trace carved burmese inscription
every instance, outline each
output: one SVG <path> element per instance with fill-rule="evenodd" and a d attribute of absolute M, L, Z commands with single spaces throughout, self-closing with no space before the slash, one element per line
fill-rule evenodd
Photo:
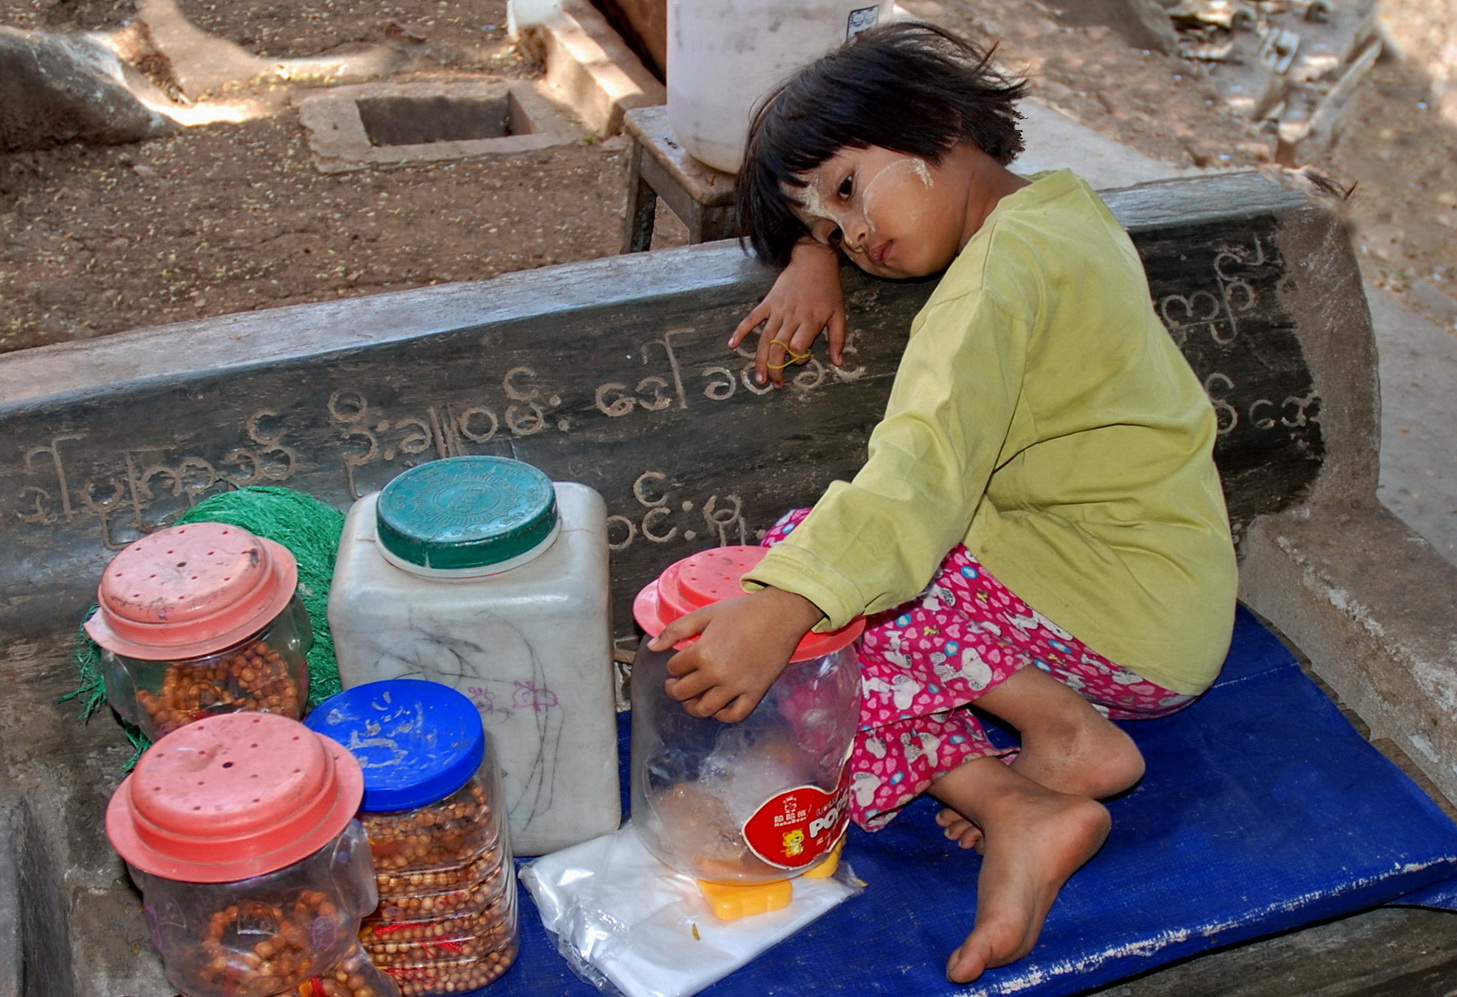
<path fill-rule="evenodd" d="M 19 523 L 34 527 L 68 527 L 93 522 L 98 537 L 108 549 L 119 549 L 142 534 L 167 526 L 178 505 L 185 509 L 212 492 L 258 485 L 284 484 L 294 477 L 300 454 L 286 442 L 287 432 L 274 410 L 258 408 L 243 419 L 236 442 L 210 454 L 189 452 L 170 441 L 140 442 L 117 450 L 112 463 L 85 475 L 72 466 L 72 453 L 89 457 L 86 433 L 60 433 L 22 449 L 20 463 L 24 483 L 14 492 L 14 517 Z M 156 516 L 158 507 L 174 510 L 171 516 Z"/>
<path fill-rule="evenodd" d="M 488 392 L 412 406 L 384 406 L 373 401 L 366 389 L 344 386 L 330 390 L 317 411 L 290 414 L 262 407 L 246 415 L 238 427 L 209 434 L 216 446 L 195 452 L 165 436 L 133 441 L 111 454 L 97 455 L 87 432 L 64 432 L 20 448 L 17 486 L 8 498 L 12 525 L 32 529 L 89 527 L 108 549 L 117 549 L 144 533 L 159 529 L 208 494 L 254 485 L 298 486 L 303 464 L 335 466 L 336 481 L 320 490 L 311 476 L 309 491 L 355 499 L 380 487 L 403 468 L 425 461 L 472 453 L 510 452 L 515 444 L 541 435 L 571 434 L 590 421 L 642 422 L 667 409 L 686 410 L 773 391 L 753 382 L 752 354 L 745 350 L 721 363 L 686 366 L 676 349 L 679 339 L 706 336 L 702 330 L 678 330 L 648 339 L 637 352 L 638 364 L 592 386 L 589 398 L 564 405 L 564 389 L 551 383 L 549 366 L 511 366 Z M 678 540 L 708 544 L 751 542 L 753 535 L 737 492 L 692 494 L 670 487 L 670 474 L 659 467 L 621 468 L 626 499 L 610 515 L 613 549 Z M 859 379 L 865 370 L 854 362 L 852 345 L 849 364 L 838 369 L 816 359 L 789 378 L 793 390 L 810 391 Z M 328 426 L 329 452 L 301 454 L 321 424 Z"/>
<path fill-rule="evenodd" d="M 754 383 L 751 351 L 724 352 L 719 321 L 653 330 L 650 311 L 636 325 L 619 320 L 602 341 L 616 344 L 565 367 L 552 344 L 538 340 L 473 357 L 430 353 L 404 380 L 380 373 L 389 363 L 313 367 L 284 391 L 256 374 L 256 407 L 224 406 L 198 392 L 170 417 L 130 420 L 125 397 L 87 422 L 28 419 L 34 438 L 15 440 L 0 469 L 7 532 L 41 550 L 49 532 L 114 549 L 166 524 L 208 494 L 251 485 L 281 485 L 309 492 L 338 507 L 379 488 L 406 466 L 461 454 L 498 453 L 533 461 L 556 478 L 581 480 L 598 489 L 609 504 L 609 538 L 616 556 L 652 549 L 659 565 L 678 555 L 662 548 L 756 542 L 789 501 L 812 502 L 823 480 L 789 480 L 787 439 L 813 436 L 810 468 L 823 475 L 831 454 L 852 472 L 884 399 L 888 375 L 914 299 L 903 317 L 871 319 L 852 310 L 851 328 L 867 327 L 877 349 L 861 353 L 852 335 L 844 368 L 834 368 L 817 357 L 792 372 L 782 393 Z M 1227 478 L 1251 472 L 1281 447 L 1318 463 L 1320 406 L 1277 292 L 1288 274 L 1271 231 L 1244 229 L 1217 233 L 1190 252 L 1187 242 L 1141 242 L 1156 310 L 1200 378 L 1218 415 L 1218 456 Z M 856 418 L 836 422 L 839 436 L 803 428 L 828 412 L 854 408 Z M 431 380 L 436 362 L 455 377 Z M 736 447 L 738 464 L 721 452 Z"/>
<path fill-rule="evenodd" d="M 1156 309 L 1174 339 L 1199 370 L 1197 358 L 1234 347 L 1241 340 L 1242 323 L 1258 318 L 1267 323 L 1270 303 L 1260 298 L 1273 292 L 1269 285 L 1257 290 L 1257 285 L 1275 283 L 1284 272 L 1273 252 L 1266 247 L 1270 236 L 1250 235 L 1247 242 L 1230 244 L 1214 253 L 1210 286 L 1183 293 L 1167 293 L 1157 299 Z M 1225 437 L 1243 424 L 1261 432 L 1301 429 L 1318 420 L 1318 401 L 1313 388 L 1294 394 L 1268 396 L 1243 390 L 1235 375 L 1225 369 L 1203 373 L 1203 383 L 1218 416 L 1219 434 Z"/>

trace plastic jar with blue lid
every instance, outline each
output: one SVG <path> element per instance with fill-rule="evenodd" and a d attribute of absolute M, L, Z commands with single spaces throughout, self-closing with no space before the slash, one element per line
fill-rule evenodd
<path fill-rule="evenodd" d="M 498 808 L 502 796 L 498 772 L 478 711 L 468 698 L 440 683 L 396 678 L 350 688 L 322 703 L 305 722 L 309 728 L 343 745 L 359 763 L 365 777 L 359 816 L 370 843 L 380 901 L 377 910 L 362 923 L 359 936 L 374 963 L 393 977 L 405 997 L 467 993 L 495 981 L 514 961 L 519 943 L 517 889 L 507 826 Z"/>
<path fill-rule="evenodd" d="M 472 701 L 496 747 L 513 847 L 518 855 L 541 855 L 617 829 L 622 814 L 618 790 L 615 677 L 612 653 L 606 505 L 596 491 L 576 482 L 552 482 L 543 471 L 521 461 L 493 456 L 461 456 L 427 462 L 398 474 L 380 491 L 356 500 L 346 519 L 330 595 L 328 615 L 344 688 L 384 679 L 417 678 L 449 685 Z"/>

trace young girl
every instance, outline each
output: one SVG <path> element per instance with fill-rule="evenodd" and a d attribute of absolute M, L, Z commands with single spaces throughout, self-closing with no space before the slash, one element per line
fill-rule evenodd
<path fill-rule="evenodd" d="M 852 765 L 852 814 L 871 831 L 924 791 L 946 805 L 936 819 L 950 839 L 983 852 L 974 927 L 946 964 L 949 979 L 962 983 L 1029 953 L 1062 884 L 1100 848 L 1111 822 L 1100 800 L 1129 788 L 1143 775 L 1144 759 L 1113 719 L 1156 718 L 1180 709 L 1211 684 L 1227 649 L 1234 611 L 1236 565 L 1212 450 L 1216 420 L 1201 387 L 1152 309 L 1141 263 L 1120 225 L 1089 187 L 1066 170 L 1025 180 L 1004 167 L 1022 149 L 1013 104 L 1025 87 L 994 72 L 987 53 L 930 26 L 900 23 L 873 30 L 802 71 L 767 100 L 752 126 L 737 197 L 757 254 L 787 268 L 767 298 L 730 338 L 735 348 L 761 322 L 757 361 L 762 380 L 803 357 L 827 326 L 832 360 L 839 363 L 845 339 L 836 252 L 877 277 L 920 278 L 946 271 L 912 327 L 885 413 L 854 481 L 834 483 L 811 512 L 790 514 L 765 540 L 774 546 L 749 579 L 750 592 L 680 619 L 654 640 L 658 650 L 702 635 L 670 661 L 668 691 L 692 713 L 734 723 L 750 714 L 808 630 L 839 627 L 862 612 L 872 618 L 860 648 L 863 701 Z M 1021 734 L 1015 755 L 993 748 L 968 703 L 1007 722 Z"/>

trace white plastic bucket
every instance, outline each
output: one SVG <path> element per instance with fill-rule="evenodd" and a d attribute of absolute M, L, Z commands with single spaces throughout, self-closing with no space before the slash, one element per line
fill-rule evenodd
<path fill-rule="evenodd" d="M 779 0 L 670 0 L 667 11 L 667 109 L 676 137 L 693 157 L 715 169 L 735 174 L 740 166 L 751 115 L 764 95 L 795 70 L 830 52 L 860 31 L 892 19 L 893 0 L 824 0 L 790 3 Z"/>

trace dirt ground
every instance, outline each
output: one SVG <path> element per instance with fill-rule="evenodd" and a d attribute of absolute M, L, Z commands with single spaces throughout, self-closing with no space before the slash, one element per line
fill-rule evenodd
<path fill-rule="evenodd" d="M 0 352 L 240 311 L 466 280 L 618 252 L 625 199 L 621 140 L 583 141 L 518 155 L 325 175 L 317 169 L 287 93 L 322 84 L 306 75 L 256 88 L 232 87 L 194 97 L 192 107 L 253 98 L 272 112 L 246 121 L 192 127 L 177 135 L 128 146 L 71 147 L 0 155 Z M 1449 36 L 1453 0 L 1386 0 L 1386 20 L 1405 57 L 1377 62 L 1356 95 L 1341 140 L 1308 164 L 1357 189 L 1345 206 L 1367 276 L 1447 328 L 1457 319 L 1457 117 L 1444 119 L 1431 96 L 1427 69 L 1445 57 L 1433 40 Z M 1208 64 L 1130 48 L 1107 30 L 1060 27 L 1038 0 L 904 0 L 912 14 L 984 38 L 997 38 L 1004 63 L 1029 74 L 1040 98 L 1138 151 L 1179 166 L 1256 166 L 1268 163 L 1274 144 L 1220 100 Z M 530 77 L 541 71 L 506 35 L 506 0 L 178 0 L 179 11 L 192 25 L 268 60 L 331 56 L 386 46 L 410 52 L 410 65 L 390 75 L 395 80 L 468 80 L 487 75 Z M 138 66 L 170 92 L 168 69 L 136 35 L 136 0 L 0 0 L 0 24 L 24 29 L 101 31 L 127 40 Z M 655 247 L 682 243 L 685 234 L 674 218 L 661 216 Z"/>

